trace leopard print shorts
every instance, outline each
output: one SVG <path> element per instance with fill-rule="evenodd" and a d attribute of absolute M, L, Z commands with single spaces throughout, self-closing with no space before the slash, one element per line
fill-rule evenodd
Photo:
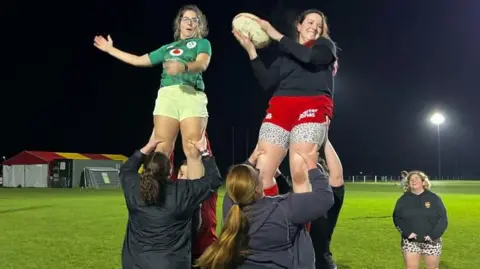
<path fill-rule="evenodd" d="M 407 239 L 402 239 L 401 243 L 401 247 L 403 252 L 416 253 L 425 256 L 440 256 L 442 252 L 442 239 L 440 238 L 438 239 L 428 243 L 424 242 L 420 243 L 421 242 L 414 242 Z"/>

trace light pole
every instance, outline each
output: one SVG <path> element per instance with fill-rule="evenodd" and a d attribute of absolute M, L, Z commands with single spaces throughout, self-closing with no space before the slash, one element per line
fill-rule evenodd
<path fill-rule="evenodd" d="M 438 151 L 438 176 L 440 180 L 441 178 L 441 152 L 440 133 L 440 125 L 444 123 L 445 122 L 445 118 L 442 113 L 436 112 L 430 117 L 431 124 L 432 123 L 437 126 Z"/>

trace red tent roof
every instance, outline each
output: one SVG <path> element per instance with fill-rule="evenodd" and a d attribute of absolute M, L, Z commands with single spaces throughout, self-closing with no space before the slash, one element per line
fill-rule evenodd
<path fill-rule="evenodd" d="M 119 160 L 124 161 L 128 158 L 122 155 L 100 154 L 89 154 L 69 153 L 55 152 L 33 151 L 22 151 L 22 152 L 4 161 L 3 165 L 22 165 L 43 164 L 47 164 L 54 160 L 59 159 L 94 160 Z"/>
<path fill-rule="evenodd" d="M 56 159 L 65 159 L 65 158 L 55 153 L 51 152 L 29 151 L 23 151 L 18 154 L 4 161 L 3 165 L 19 165 L 42 164 L 47 164 Z"/>

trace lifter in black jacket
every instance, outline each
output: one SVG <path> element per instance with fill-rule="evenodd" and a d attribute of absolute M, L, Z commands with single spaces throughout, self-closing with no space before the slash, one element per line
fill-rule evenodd
<path fill-rule="evenodd" d="M 143 148 L 135 152 L 120 169 L 120 179 L 128 211 L 128 222 L 122 250 L 122 269 L 191 269 L 191 229 L 193 212 L 198 209 L 199 204 L 216 192 L 223 182 L 213 157 L 210 157 L 205 136 L 203 135 L 202 140 L 193 144 L 200 152 L 205 170 L 205 176 L 197 180 L 179 180 L 173 181 L 168 179 L 170 172 L 170 159 L 162 153 L 154 151 L 158 143 L 152 135 L 149 143 Z M 144 169 L 141 175 L 137 171 L 143 162 Z"/>
<path fill-rule="evenodd" d="M 335 43 L 330 38 L 325 15 L 320 11 L 312 9 L 303 12 L 299 17 L 295 25 L 296 37 L 292 39 L 281 34 L 269 23 L 264 20 L 257 20 L 261 27 L 272 39 L 278 42 L 279 55 L 268 69 L 259 57 L 252 41 L 241 33 L 234 31 L 234 35 L 242 46 L 248 53 L 254 73 L 260 84 L 266 90 L 276 90 L 270 100 L 265 118 L 260 128 L 258 146 L 265 154 L 260 157 L 257 164 L 264 187 L 265 195 L 273 195 L 271 188 L 278 190 L 273 179 L 277 169 L 286 155 L 287 151 L 308 154 L 316 146 L 324 145 L 327 135 L 329 123 L 333 116 L 333 78 L 336 72 L 337 60 Z M 294 193 L 310 192 L 310 187 L 302 159 L 295 154 L 291 154 L 289 160 Z"/>
<path fill-rule="evenodd" d="M 401 234 L 402 239 L 401 244 L 406 266 L 408 268 L 419 268 L 421 259 L 423 257 L 427 269 L 437 269 L 439 265 L 439 260 L 442 250 L 442 236 L 446 229 L 448 224 L 447 212 L 441 198 L 430 190 L 431 185 L 426 174 L 419 171 L 412 171 L 407 176 L 405 182 L 405 192 L 397 201 L 393 214 L 393 221 L 396 227 Z"/>

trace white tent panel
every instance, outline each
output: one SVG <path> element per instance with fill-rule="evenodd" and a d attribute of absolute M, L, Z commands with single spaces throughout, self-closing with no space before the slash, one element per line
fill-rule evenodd
<path fill-rule="evenodd" d="M 4 187 L 18 187 L 19 185 L 23 187 L 25 186 L 25 165 L 14 165 L 10 166 L 4 166 L 3 173 L 4 171 Z M 4 168 L 7 167 L 9 168 Z"/>
<path fill-rule="evenodd" d="M 14 165 L 12 166 L 13 170 L 13 178 L 15 185 L 14 187 L 20 186 L 24 187 L 25 185 L 25 165 Z"/>
<path fill-rule="evenodd" d="M 12 166 L 8 166 L 4 165 L 3 168 L 3 186 L 6 187 L 16 187 L 13 178 Z"/>
<path fill-rule="evenodd" d="M 40 164 L 38 165 L 25 165 L 25 185 L 24 187 L 47 188 L 48 186 L 48 164 Z"/>

